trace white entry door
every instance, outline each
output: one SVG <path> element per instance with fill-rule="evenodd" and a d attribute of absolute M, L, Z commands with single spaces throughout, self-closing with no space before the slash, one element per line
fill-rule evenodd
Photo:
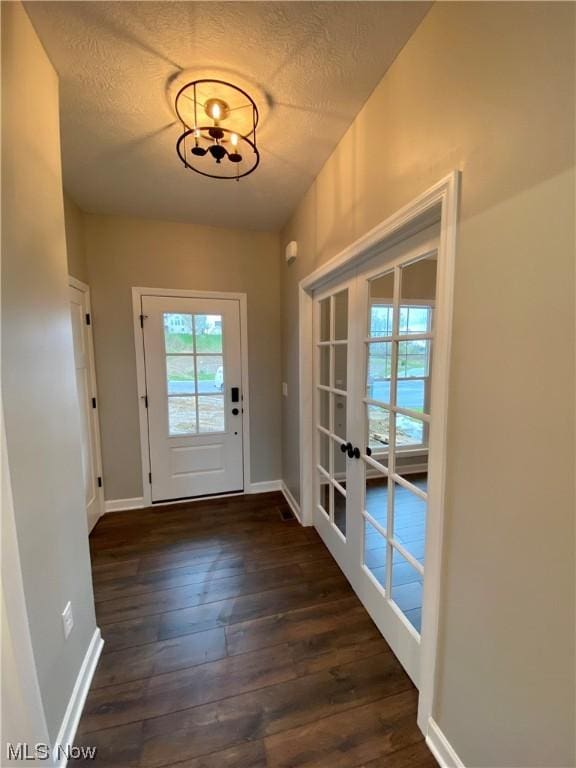
<path fill-rule="evenodd" d="M 399 660 L 418 687 L 420 674 L 420 640 L 424 584 L 429 466 L 433 469 L 433 458 L 429 454 L 434 382 L 432 361 L 435 324 L 438 237 L 433 227 L 365 263 L 353 276 L 315 293 L 315 526 Z"/>
<path fill-rule="evenodd" d="M 148 413 L 152 501 L 157 502 L 243 491 L 243 426 L 240 318 L 239 300 L 151 296 L 142 296 L 142 308 Z"/>
<path fill-rule="evenodd" d="M 103 513 L 103 498 L 102 477 L 96 386 L 88 286 L 71 279 L 69 290 L 78 401 L 80 413 L 82 459 L 85 493 L 85 501 L 89 532 Z"/>

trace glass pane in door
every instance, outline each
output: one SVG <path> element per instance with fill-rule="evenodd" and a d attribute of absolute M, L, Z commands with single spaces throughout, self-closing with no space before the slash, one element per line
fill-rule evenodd
<path fill-rule="evenodd" d="M 347 521 L 346 517 L 347 509 L 346 500 L 347 502 L 346 496 L 341 491 L 339 487 L 335 484 L 334 489 L 334 523 L 340 532 L 346 537 L 346 525 Z"/>
<path fill-rule="evenodd" d="M 196 397 L 178 396 L 176 397 L 169 397 L 168 402 L 169 430 L 170 436 L 193 434 L 197 434 L 196 401 Z"/>
<path fill-rule="evenodd" d="M 423 576 L 395 549 L 393 554 L 392 571 L 392 581 L 391 598 L 416 630 L 420 633 L 421 627 L 421 616 L 423 589 Z"/>
<path fill-rule="evenodd" d="M 197 353 L 222 353 L 222 340 L 223 328 L 222 315 L 197 314 L 194 315 L 195 347 Z"/>
<path fill-rule="evenodd" d="M 195 394 L 196 390 L 196 384 L 194 355 L 179 355 L 169 356 L 166 358 L 167 378 L 167 387 L 168 395 L 180 394 L 178 395 Z"/>
<path fill-rule="evenodd" d="M 364 519 L 364 564 L 371 574 L 382 587 L 386 589 L 386 577 L 387 551 L 388 547 L 386 537 L 379 531 L 366 519 Z"/>
<path fill-rule="evenodd" d="M 198 431 L 202 433 L 221 432 L 225 431 L 225 409 L 224 396 L 218 395 L 211 396 L 198 396 Z"/>

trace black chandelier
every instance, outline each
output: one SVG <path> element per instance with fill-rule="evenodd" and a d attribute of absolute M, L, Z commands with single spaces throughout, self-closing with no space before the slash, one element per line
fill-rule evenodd
<path fill-rule="evenodd" d="M 177 153 L 186 168 L 208 177 L 222 179 L 239 179 L 252 173 L 259 164 L 260 158 L 256 142 L 256 129 L 259 117 L 257 106 L 249 94 L 237 86 L 222 80 L 200 79 L 185 84 L 178 92 L 175 101 L 176 112 L 182 124 L 183 131 L 176 144 Z"/>

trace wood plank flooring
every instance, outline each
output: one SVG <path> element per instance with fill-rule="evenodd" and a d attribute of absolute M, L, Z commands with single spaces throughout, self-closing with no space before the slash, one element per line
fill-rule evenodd
<path fill-rule="evenodd" d="M 314 530 L 280 518 L 287 505 L 279 492 L 141 510 L 105 516 L 90 536 L 97 620 L 106 641 L 79 727 L 76 745 L 97 746 L 96 759 L 70 763 L 111 768 L 304 768 L 436 768 L 416 723 L 417 692 Z"/>

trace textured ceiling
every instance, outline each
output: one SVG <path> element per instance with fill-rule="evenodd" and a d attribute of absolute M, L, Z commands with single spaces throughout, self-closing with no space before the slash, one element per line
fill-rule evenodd
<path fill-rule="evenodd" d="M 61 80 L 61 119 L 64 183 L 71 196 L 87 212 L 131 215 L 187 221 L 222 226 L 277 230 L 286 220 L 370 94 L 427 11 L 431 3 L 405 2 L 165 2 L 25 2 L 26 7 Z M 262 113 L 258 139 L 262 160 L 254 174 L 238 182 L 211 180 L 184 169 L 176 156 L 175 143 L 180 132 L 173 108 L 174 88 L 195 76 L 219 76 L 243 86 L 253 95 Z"/>

